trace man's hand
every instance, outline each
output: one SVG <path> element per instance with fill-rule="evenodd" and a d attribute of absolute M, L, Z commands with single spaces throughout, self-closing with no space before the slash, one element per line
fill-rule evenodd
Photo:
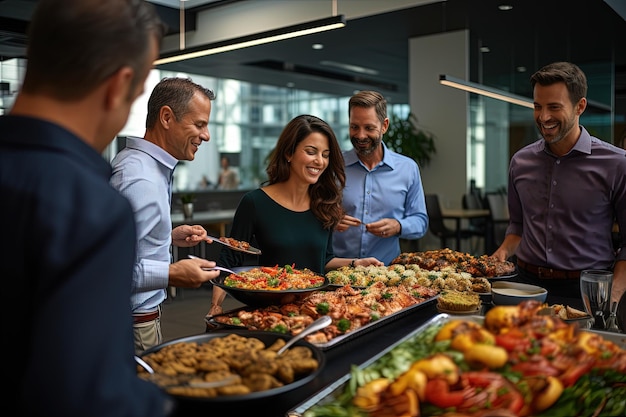
<path fill-rule="evenodd" d="M 198 288 L 203 284 L 212 279 L 219 277 L 221 271 L 217 270 L 206 271 L 202 268 L 213 268 L 217 264 L 213 261 L 197 258 L 192 259 L 184 259 L 169 265 L 169 285 L 171 286 L 183 288 Z"/>
<path fill-rule="evenodd" d="M 383 219 L 367 224 L 366 225 L 366 230 L 371 233 L 377 236 L 384 238 L 394 236 L 401 233 L 401 226 L 398 220 L 391 218 L 383 218 Z"/>
<path fill-rule="evenodd" d="M 207 232 L 202 226 L 198 225 L 181 225 L 172 230 L 172 244 L 179 247 L 190 247 L 195 246 L 201 242 L 207 240 Z"/>

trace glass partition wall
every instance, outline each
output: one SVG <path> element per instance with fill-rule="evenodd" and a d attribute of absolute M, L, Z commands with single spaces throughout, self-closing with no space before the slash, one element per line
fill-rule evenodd
<path fill-rule="evenodd" d="M 231 166 L 238 171 L 240 179 L 240 189 L 248 189 L 257 188 L 266 178 L 265 172 L 266 160 L 284 127 L 294 117 L 301 114 L 312 114 L 325 120 L 332 126 L 343 150 L 350 149 L 351 145 L 348 134 L 348 97 L 338 96 L 295 89 L 247 83 L 235 80 L 221 79 L 198 75 L 175 73 L 154 69 L 147 82 L 144 95 L 134 104 L 127 124 L 120 134 L 121 139 L 113 143 L 108 152 L 107 157 L 111 158 L 122 148 L 125 136 L 142 136 L 144 132 L 147 99 L 155 84 L 163 77 L 188 76 L 195 82 L 215 91 L 216 99 L 213 103 L 209 126 L 211 141 L 201 146 L 195 160 L 177 167 L 175 175 L 180 179 L 182 173 L 185 178 L 181 181 L 175 181 L 175 191 L 194 190 L 204 174 L 211 183 L 216 185 L 220 168 L 219 161 L 221 155 L 228 155 L 231 162 Z M 394 113 L 401 117 L 406 117 L 408 113 L 408 104 L 389 104 L 388 113 Z"/>
<path fill-rule="evenodd" d="M 123 146 L 125 136 L 142 136 L 144 132 L 147 100 L 155 84 L 162 78 L 168 76 L 189 76 L 196 82 L 214 90 L 217 96 L 213 106 L 210 122 L 211 141 L 200 148 L 195 160 L 178 168 L 177 191 L 195 189 L 205 174 L 213 185 L 217 183 L 220 155 L 229 155 L 233 161 L 232 165 L 239 171 L 242 189 L 257 188 L 265 178 L 266 159 L 286 123 L 299 114 L 313 114 L 325 120 L 333 127 L 343 149 L 351 148 L 348 133 L 348 97 L 209 77 L 204 75 L 174 73 L 154 69 L 147 81 L 145 92 L 134 104 L 127 124 L 104 154 L 109 161 Z M 475 94 L 470 94 L 470 121 L 467 131 L 467 178 L 474 180 L 477 187 L 484 191 L 498 191 L 506 188 L 508 164 L 511 155 L 522 147 L 532 142 L 537 136 L 532 110 Z M 589 106 L 581 118 L 581 122 L 591 134 L 613 144 L 616 126 L 625 125 L 624 115 L 613 113 L 614 82 L 611 62 L 580 66 L 587 74 L 589 86 Z M 24 74 L 25 59 L 0 60 L 0 81 L 7 86 L 0 97 L 0 114 L 5 113 L 11 106 Z M 529 81 L 530 73 L 511 75 L 517 86 L 527 83 L 526 91 L 514 91 L 532 98 Z M 390 104 L 388 111 L 404 118 L 408 115 L 408 104 Z M 489 80 L 485 84 L 497 87 L 503 80 Z"/>
<path fill-rule="evenodd" d="M 476 187 L 486 192 L 506 191 L 508 178 L 508 163 L 515 152 L 539 138 L 532 109 L 472 93 L 470 93 L 470 119 L 467 137 L 467 178 L 474 181 Z M 588 105 L 579 122 L 594 136 L 609 143 L 615 143 L 615 126 L 626 123 L 625 115 L 616 115 L 612 110 L 613 90 L 614 86 L 612 64 L 609 62 L 590 65 L 579 65 L 588 77 Z M 532 90 L 530 84 L 531 71 L 512 75 L 517 80 L 510 85 L 520 85 L 525 81 L 526 87 L 514 92 L 532 99 Z M 491 84 L 485 83 L 491 87 L 498 88 L 497 80 L 490 80 Z"/>

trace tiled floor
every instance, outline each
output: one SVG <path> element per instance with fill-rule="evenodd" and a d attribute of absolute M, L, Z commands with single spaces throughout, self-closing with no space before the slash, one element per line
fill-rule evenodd
<path fill-rule="evenodd" d="M 212 288 L 209 284 L 198 289 L 175 289 L 176 297 L 169 295 L 163 306 L 163 312 L 161 322 L 164 341 L 168 341 L 174 339 L 187 336 L 205 333 L 206 328 L 204 319 L 209 310 L 212 294 Z M 243 305 L 228 295 L 224 301 L 223 308 L 225 312 Z"/>

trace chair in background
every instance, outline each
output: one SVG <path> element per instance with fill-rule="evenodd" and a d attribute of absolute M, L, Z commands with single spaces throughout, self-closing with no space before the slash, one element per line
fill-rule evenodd
<path fill-rule="evenodd" d="M 490 212 L 490 219 L 489 221 L 491 229 L 491 241 L 487 250 L 488 254 L 492 253 L 502 244 L 509 221 L 509 216 L 507 196 L 505 193 L 499 192 L 495 193 L 487 193 L 485 196 L 485 203 L 486 207 Z"/>
<path fill-rule="evenodd" d="M 474 237 L 484 238 L 486 236 L 488 228 L 488 222 L 486 218 L 470 218 L 468 228 L 466 232 Z M 462 200 L 462 206 L 464 209 L 473 210 L 486 209 L 482 197 L 477 193 L 468 193 L 463 195 Z M 478 244 L 480 243 L 480 239 L 473 239 L 472 244 L 472 253 L 478 253 Z M 486 250 L 486 242 L 483 242 Z"/>
<path fill-rule="evenodd" d="M 457 235 L 457 231 L 446 226 L 442 213 L 439 198 L 437 194 L 425 194 L 425 200 L 427 211 L 429 218 L 429 231 L 439 238 L 441 243 L 441 248 L 448 248 L 447 241 L 449 239 L 456 239 Z M 467 231 L 462 229 L 460 232 L 461 239 L 467 239 L 473 235 Z M 456 250 L 461 250 L 457 246 Z"/>

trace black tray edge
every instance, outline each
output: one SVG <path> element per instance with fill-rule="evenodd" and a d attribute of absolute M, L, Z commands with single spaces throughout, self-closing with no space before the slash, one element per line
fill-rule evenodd
<path fill-rule="evenodd" d="M 439 296 L 437 295 L 433 297 L 384 317 L 374 322 L 371 322 L 364 326 L 354 331 L 335 338 L 326 343 L 311 343 L 316 347 L 324 351 L 330 349 L 378 328 L 388 323 L 396 320 L 414 312 L 415 310 L 423 308 L 435 302 Z M 248 329 L 245 327 L 225 324 L 217 322 L 213 320 L 214 316 L 208 316 L 204 318 L 208 331 L 217 331 L 221 329 Z M 248 309 L 256 309 L 256 307 L 244 306 L 223 313 L 217 316 L 229 315 L 235 312 Z"/>
<path fill-rule="evenodd" d="M 342 377 L 316 393 L 300 404 L 286 413 L 285 417 L 302 417 L 307 410 L 338 390 L 343 388 L 344 384 L 349 380 L 351 376 L 350 371 Z M 435 316 L 396 342 L 364 362 L 358 365 L 359 368 L 365 368 L 393 349 L 398 345 L 411 338 L 418 333 L 423 331 L 430 326 L 439 324 L 443 324 L 452 316 L 442 313 Z M 478 319 L 482 320 L 482 316 L 468 316 L 463 319 Z"/>

